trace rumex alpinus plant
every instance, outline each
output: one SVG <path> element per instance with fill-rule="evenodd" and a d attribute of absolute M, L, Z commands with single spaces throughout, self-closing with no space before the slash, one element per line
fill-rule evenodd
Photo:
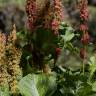
<path fill-rule="evenodd" d="M 92 88 L 93 86 L 90 81 L 89 78 L 90 71 L 87 69 L 86 74 L 88 75 L 84 74 L 85 71 L 84 68 L 85 61 L 87 57 L 87 48 L 86 48 L 89 42 L 88 26 L 87 24 L 88 20 L 88 16 L 87 1 L 81 0 L 80 3 L 80 26 L 79 28 L 82 35 L 81 38 L 81 42 L 83 47 L 80 50 L 80 55 L 78 56 L 79 50 L 79 48 L 74 47 L 73 43 L 73 39 L 77 34 L 74 33 L 74 29 L 68 25 L 63 23 L 63 8 L 61 0 L 27 0 L 26 3 L 26 11 L 28 18 L 28 22 L 29 28 L 30 33 L 27 34 L 27 42 L 23 47 L 23 52 L 22 61 L 24 66 L 25 62 L 23 61 L 27 61 L 25 65 L 32 68 L 37 67 L 34 69 L 44 70 L 42 71 L 48 75 L 44 74 L 40 74 L 42 72 L 37 72 L 37 70 L 34 72 L 39 74 L 31 74 L 25 73 L 29 75 L 26 76 L 20 81 L 20 85 L 19 89 L 22 95 L 29 96 L 39 96 L 40 93 L 40 96 L 90 96 L 90 94 L 94 95 L 94 92 Z M 81 66 L 78 70 L 75 70 L 75 71 L 68 67 L 62 67 L 58 62 L 58 58 L 62 55 L 60 54 L 66 51 L 66 50 L 71 53 L 72 53 L 73 56 L 74 52 L 78 57 L 82 57 L 83 63 L 83 76 L 80 70 Z M 90 69 L 92 74 L 95 72 L 93 66 L 95 64 L 91 64 L 92 62 L 90 63 L 91 67 Z M 50 69 L 48 65 L 50 61 L 51 62 L 52 69 L 51 74 L 48 74 Z M 50 85 L 48 82 L 49 79 L 52 74 L 53 78 L 51 80 Z M 52 81 L 54 77 L 52 72 L 55 72 L 55 81 Z M 50 90 L 46 92 L 48 86 Z M 68 57 L 66 61 L 70 61 Z M 26 67 L 25 66 L 24 71 L 28 68 Z M 47 80 L 46 80 L 45 76 L 48 76 Z M 45 1 L 42 4 L 41 1 Z M 34 73 L 33 69 L 31 73 Z M 65 58 L 67 58 L 63 56 L 61 57 Z M 55 83 L 54 85 L 51 83 Z"/>
<path fill-rule="evenodd" d="M 47 0 L 46 3 L 44 1 L 45 5 L 45 6 L 42 7 L 44 8 L 41 8 L 37 6 L 39 4 L 37 3 L 41 1 L 37 0 L 27 0 L 26 3 L 27 1 L 26 7 L 26 11 L 28 18 L 28 22 L 29 28 L 32 33 L 31 32 L 32 36 L 32 41 L 36 36 L 36 39 L 40 40 L 39 39 L 38 35 L 39 37 L 41 33 L 43 36 L 45 33 L 43 35 L 43 30 L 47 30 L 46 35 L 48 39 L 49 38 L 51 38 L 47 36 L 47 34 L 49 34 L 48 30 L 50 30 L 50 35 L 54 36 L 53 37 L 48 41 L 44 43 L 50 43 L 50 41 L 51 39 L 55 40 L 55 38 L 58 38 L 59 34 L 59 27 L 61 23 L 62 20 L 63 22 L 63 8 L 62 1 L 60 0 L 52 0 L 54 1 Z M 36 44 L 37 40 L 34 45 L 34 42 L 32 42 L 33 44 L 31 48 L 32 52 L 33 62 L 35 60 L 35 62 L 34 63 L 38 62 L 35 59 L 37 59 L 38 57 L 39 64 L 36 65 L 39 65 L 41 66 L 39 66 L 40 67 L 45 67 L 45 64 L 43 66 L 41 63 L 41 65 L 40 64 L 40 62 L 43 62 L 44 64 L 43 60 L 44 58 L 44 54 L 48 53 L 47 51 L 46 53 L 45 51 L 45 53 L 39 49 L 43 49 L 38 47 L 40 47 L 40 46 L 42 47 L 43 44 L 42 44 L 39 46 L 37 45 L 36 47 Z M 57 47 L 55 46 L 58 46 L 58 44 L 53 44 L 55 45 L 49 44 L 53 47 L 50 47 L 53 49 Z M 38 28 L 41 28 L 42 29 L 43 27 L 42 33 L 36 31 L 41 30 Z M 56 54 L 57 53 L 59 52 L 57 52 L 59 48 L 56 49 Z M 43 14 L 42 12 L 43 10 Z M 49 46 L 48 44 L 47 46 Z M 49 53 L 49 54 L 51 53 L 49 52 Z M 48 50 L 49 51 L 49 48 Z"/>
<path fill-rule="evenodd" d="M 80 0 L 80 32 L 82 32 L 81 43 L 82 41 L 83 46 L 80 50 L 80 56 L 83 60 L 83 74 L 84 72 L 84 64 L 87 57 L 87 48 L 86 48 L 89 42 L 90 37 L 88 31 L 88 19 L 89 15 L 88 8 L 88 1 L 86 0 Z"/>

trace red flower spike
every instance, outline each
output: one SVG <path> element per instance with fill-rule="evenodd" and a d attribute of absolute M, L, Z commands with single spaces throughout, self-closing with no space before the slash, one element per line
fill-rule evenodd
<path fill-rule="evenodd" d="M 85 46 L 89 43 L 90 37 L 88 33 L 88 25 L 87 24 L 89 15 L 88 8 L 88 1 L 86 0 L 81 0 L 80 3 L 80 20 L 81 18 L 80 26 L 79 30 L 80 28 L 80 30 L 83 34 L 81 38 L 81 43 L 82 41 L 83 46 Z M 83 60 L 84 59 L 88 56 L 85 55 L 87 54 L 86 49 L 82 48 L 80 50 L 80 56 Z"/>
<path fill-rule="evenodd" d="M 54 6 L 53 4 L 54 8 L 54 19 L 52 21 L 52 29 L 54 32 L 54 34 L 58 34 L 60 22 L 62 21 L 64 17 L 63 10 L 63 5 L 61 0 L 54 0 Z"/>
<path fill-rule="evenodd" d="M 28 17 L 29 29 L 32 31 L 37 28 L 36 27 L 35 23 L 37 19 L 40 20 L 40 19 L 44 21 L 42 21 L 43 23 L 39 25 L 43 26 L 45 28 L 49 28 L 50 30 L 50 27 L 53 31 L 55 35 L 59 34 L 59 29 L 60 21 L 61 23 L 64 17 L 63 11 L 63 7 L 62 0 L 54 0 L 50 1 L 50 0 L 46 2 L 49 2 L 45 4 L 45 3 L 44 2 L 45 6 L 46 7 L 44 7 L 46 12 L 43 12 L 45 13 L 41 15 L 41 14 L 40 12 L 40 16 L 39 18 L 39 13 L 38 12 L 43 10 L 40 10 L 37 3 L 39 3 L 35 0 L 27 0 L 26 3 L 26 12 Z M 48 8 L 45 8 L 48 6 L 46 4 L 49 4 Z"/>
<path fill-rule="evenodd" d="M 26 3 L 26 12 L 28 17 L 28 21 L 29 29 L 32 31 L 34 27 L 33 28 L 34 24 L 34 23 L 37 17 L 36 14 L 37 14 L 36 11 L 37 13 L 36 4 L 36 0 L 27 0 Z"/>
<path fill-rule="evenodd" d="M 89 14 L 88 11 L 88 5 L 87 7 L 88 1 L 86 0 L 81 0 L 80 5 L 80 17 L 82 21 L 88 21 Z"/>

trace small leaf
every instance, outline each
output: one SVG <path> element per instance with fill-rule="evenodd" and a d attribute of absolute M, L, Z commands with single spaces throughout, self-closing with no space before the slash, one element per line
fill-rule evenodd
<path fill-rule="evenodd" d="M 25 58 L 28 60 L 33 57 L 32 56 L 32 55 L 30 55 Z"/>
<path fill-rule="evenodd" d="M 96 80 L 92 85 L 92 90 L 96 92 Z"/>
<path fill-rule="evenodd" d="M 63 37 L 64 42 L 67 42 L 73 39 L 74 35 L 75 37 L 74 33 L 72 33 L 68 31 L 68 32 L 65 33 L 65 35 L 61 35 L 62 39 Z"/>

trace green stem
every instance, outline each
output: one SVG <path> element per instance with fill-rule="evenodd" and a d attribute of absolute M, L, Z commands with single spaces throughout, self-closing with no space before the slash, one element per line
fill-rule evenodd
<path fill-rule="evenodd" d="M 85 73 L 85 62 L 84 61 L 86 60 L 83 60 L 83 76 Z"/>
<path fill-rule="evenodd" d="M 86 57 L 84 57 L 83 62 L 83 76 L 85 73 L 85 63 Z M 86 47 L 87 47 L 85 44 L 84 48 L 86 51 Z M 87 54 L 87 53 L 88 52 L 84 53 Z"/>

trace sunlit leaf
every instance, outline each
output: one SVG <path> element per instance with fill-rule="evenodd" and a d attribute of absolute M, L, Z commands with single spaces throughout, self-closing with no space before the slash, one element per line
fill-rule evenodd
<path fill-rule="evenodd" d="M 38 75 L 32 74 L 30 74 L 26 76 L 19 82 L 19 87 L 20 93 L 24 96 L 52 96 L 50 95 L 46 95 L 47 93 L 52 94 L 56 88 L 55 76 L 54 78 L 54 76 L 50 76 L 42 74 L 36 74 Z"/>

